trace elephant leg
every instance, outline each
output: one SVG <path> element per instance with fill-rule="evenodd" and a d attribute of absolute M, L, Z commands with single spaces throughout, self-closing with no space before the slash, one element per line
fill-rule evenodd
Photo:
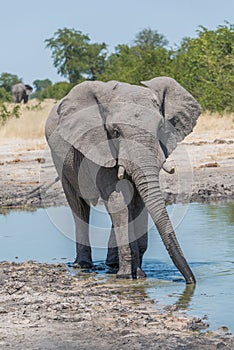
<path fill-rule="evenodd" d="M 133 208 L 131 208 L 132 216 L 134 220 L 134 230 L 138 245 L 139 253 L 139 267 L 141 267 L 142 263 L 143 256 L 146 250 L 147 250 L 148 242 L 148 212 L 142 199 L 139 194 L 137 190 L 135 188 L 134 197 Z"/>
<path fill-rule="evenodd" d="M 21 101 L 21 96 L 17 93 L 15 97 L 15 103 L 20 103 Z"/>
<path fill-rule="evenodd" d="M 145 273 L 141 269 L 143 256 L 147 248 L 148 242 L 148 212 L 136 188 L 134 188 L 134 196 L 129 206 L 129 234 L 130 244 L 132 255 L 133 267 L 133 271 L 136 271 L 136 277 L 140 278 L 145 277 Z M 108 252 L 106 261 L 106 265 L 116 269 L 119 265 L 118 251 L 116 239 L 114 229 L 112 224 L 111 233 L 108 244 Z"/>
<path fill-rule="evenodd" d="M 72 211 L 75 223 L 76 235 L 76 256 L 75 263 L 78 264 L 78 267 L 85 268 L 92 268 L 93 264 L 91 254 L 91 250 L 89 238 L 89 223 L 90 207 L 87 202 L 78 195 L 77 189 L 73 187 L 67 178 L 63 175 L 62 183 L 65 194 L 70 207 Z"/>
<path fill-rule="evenodd" d="M 141 269 L 142 264 L 143 256 L 146 250 L 147 250 L 148 242 L 148 232 L 146 231 L 138 240 L 139 255 L 140 265 L 139 265 Z M 145 218 L 145 222 L 147 222 L 147 226 L 148 226 L 148 212 L 146 212 Z M 147 231 L 147 227 L 146 228 Z"/>
<path fill-rule="evenodd" d="M 128 235 L 130 244 L 132 260 L 132 272 L 133 278 L 142 278 L 146 276 L 144 272 L 141 268 L 142 264 L 142 259 L 145 252 L 147 248 L 148 239 L 148 235 L 147 231 L 148 227 L 148 212 L 143 202 L 136 189 L 134 187 L 134 195 L 130 204 L 128 207 L 128 219 L 129 223 L 128 228 Z M 119 268 L 119 261 L 118 250 L 115 233 L 114 226 L 112 223 L 111 235 L 109 239 L 108 246 L 108 252 L 106 261 L 106 265 L 107 265 L 113 268 Z M 127 191 L 125 188 L 125 192 Z"/>
<path fill-rule="evenodd" d="M 111 194 L 106 204 L 107 209 L 111 217 L 117 244 L 118 248 L 119 265 L 119 269 L 117 273 L 117 278 L 133 278 L 132 267 L 132 258 L 130 246 L 129 242 L 128 229 L 128 208 L 125 202 L 123 194 L 120 192 L 113 191 Z"/>
<path fill-rule="evenodd" d="M 25 105 L 28 101 L 28 95 L 25 93 L 23 97 L 24 103 Z"/>
<path fill-rule="evenodd" d="M 111 255 L 113 258 L 113 252 L 116 259 L 116 254 L 118 250 L 119 269 L 117 273 L 117 277 L 122 278 L 130 278 L 134 277 L 133 268 L 134 255 L 132 258 L 132 255 L 129 238 L 129 212 L 126 198 L 131 195 L 128 184 L 119 180 L 117 176 L 117 172 L 115 168 L 106 169 L 101 167 L 96 178 L 97 187 L 107 209 L 112 221 L 112 228 L 109 243 L 109 252 L 107 261 L 111 261 Z"/>
<path fill-rule="evenodd" d="M 147 236 L 148 220 L 148 213 L 141 198 L 136 189 L 134 185 L 134 192 L 133 197 L 129 205 L 129 231 L 133 261 L 134 265 L 134 270 L 137 278 L 142 278 L 146 276 L 144 272 L 143 272 L 141 268 L 143 255 L 147 248 L 147 242 L 148 234 Z"/>
<path fill-rule="evenodd" d="M 74 220 L 75 220 L 76 232 L 76 257 L 75 262 L 79 267 L 84 268 L 93 268 L 94 266 L 92 261 L 90 241 L 89 238 L 89 221 L 90 207 L 81 197 L 80 202 L 80 210 L 79 214 L 73 212 Z"/>
<path fill-rule="evenodd" d="M 106 265 L 114 269 L 116 269 L 119 267 L 119 263 L 118 250 L 113 224 L 112 225 L 110 237 L 108 243 L 108 251 L 106 261 Z"/>

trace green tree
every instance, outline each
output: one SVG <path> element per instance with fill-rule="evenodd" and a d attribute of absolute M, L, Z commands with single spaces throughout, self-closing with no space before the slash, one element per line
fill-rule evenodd
<path fill-rule="evenodd" d="M 10 102 L 12 101 L 12 97 L 11 93 L 7 92 L 3 87 L 0 87 L 0 101 L 3 102 Z"/>
<path fill-rule="evenodd" d="M 144 29 L 135 35 L 134 44 L 139 47 L 143 49 L 147 49 L 152 48 L 150 49 L 161 48 L 166 48 L 169 42 L 163 34 L 158 33 L 158 31 L 147 28 L 149 29 Z"/>
<path fill-rule="evenodd" d="M 103 72 L 105 66 L 106 52 L 106 44 L 104 43 L 100 44 L 96 43 L 92 44 L 89 44 L 89 46 L 87 52 L 87 69 L 84 71 L 84 75 L 88 75 L 86 76 L 91 80 L 96 80 L 99 75 Z"/>
<path fill-rule="evenodd" d="M 90 39 L 88 35 L 85 35 L 80 31 L 73 29 L 63 28 L 65 29 L 58 29 L 55 33 L 53 37 L 45 40 L 47 48 L 51 49 L 54 66 L 57 68 L 57 72 L 62 76 L 69 79 L 70 83 L 77 83 L 87 78 L 94 80 L 96 79 L 96 74 L 101 72 L 104 67 L 104 65 L 106 54 L 106 43 L 98 44 L 99 43 L 90 44 Z"/>
<path fill-rule="evenodd" d="M 119 45 L 115 48 L 115 52 L 109 56 L 106 62 L 105 69 L 102 74 L 97 78 L 105 81 L 112 80 L 117 80 L 134 84 L 137 83 L 138 78 L 137 71 L 138 59 L 132 49 L 127 45 Z"/>
<path fill-rule="evenodd" d="M 36 80 L 33 83 L 33 84 L 35 88 L 35 92 L 37 93 L 42 91 L 53 84 L 52 83 L 49 79 L 39 80 L 40 79 Z"/>
<path fill-rule="evenodd" d="M 35 91 L 31 96 L 31 98 L 36 98 L 41 99 L 46 98 L 44 91 L 48 88 L 52 86 L 52 82 L 48 79 L 38 80 L 40 79 L 36 80 L 33 83 Z"/>
<path fill-rule="evenodd" d="M 23 81 L 17 75 L 4 72 L 0 75 L 0 99 L 1 101 L 10 102 L 12 101 L 12 97 L 11 90 L 12 86 L 17 83 Z"/>
<path fill-rule="evenodd" d="M 37 98 L 42 99 L 49 98 L 59 100 L 65 96 L 71 89 L 74 85 L 74 84 L 66 82 L 58 82 L 46 88 L 38 93 Z"/>
<path fill-rule="evenodd" d="M 168 43 L 167 39 L 156 31 L 149 29 L 145 29 L 137 34 L 132 46 L 124 45 L 119 45 L 115 48 L 115 52 L 107 59 L 104 73 L 100 75 L 99 79 L 102 79 L 106 81 L 113 79 L 123 81 L 134 84 L 138 84 L 143 80 L 151 79 L 156 76 L 165 75 L 170 75 L 171 56 L 171 52 L 165 47 Z"/>
<path fill-rule="evenodd" d="M 11 89 L 13 85 L 17 83 L 22 82 L 22 79 L 17 76 L 17 75 L 4 72 L 3 72 L 0 77 L 0 87 L 4 88 L 7 92 L 11 93 Z"/>
<path fill-rule="evenodd" d="M 47 45 L 52 51 L 52 57 L 59 74 L 69 79 L 73 85 L 86 79 L 95 80 L 116 80 L 123 81 L 133 84 L 140 84 L 141 81 L 164 75 L 173 77 L 197 98 L 204 110 L 223 112 L 224 111 L 233 111 L 234 61 L 233 51 L 234 41 L 234 26 L 227 22 L 223 25 L 218 26 L 216 30 L 209 30 L 201 25 L 197 31 L 198 36 L 194 38 L 184 38 L 179 46 L 173 50 L 168 48 L 168 41 L 164 35 L 148 28 L 137 33 L 131 45 L 117 45 L 113 54 L 107 56 L 106 44 L 90 43 L 89 36 L 77 30 L 64 28 L 57 31 L 52 38 L 46 40 Z M 63 94 L 66 89 L 63 82 L 61 93 L 59 93 L 61 86 L 52 86 L 45 89 L 42 96 L 51 97 Z"/>
<path fill-rule="evenodd" d="M 234 108 L 233 103 L 234 65 L 234 57 L 233 53 L 234 45 L 234 26 L 228 23 L 221 25 L 214 31 L 201 26 L 199 28 L 197 38 L 184 38 L 178 50 L 174 53 L 172 75 L 199 100 L 204 110 L 216 111 L 220 112 L 225 110 L 228 111 L 233 111 Z"/>

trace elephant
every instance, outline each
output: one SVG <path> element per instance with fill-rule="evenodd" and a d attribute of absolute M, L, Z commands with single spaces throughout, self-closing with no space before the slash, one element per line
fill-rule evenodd
<path fill-rule="evenodd" d="M 30 85 L 21 83 L 18 83 L 12 86 L 12 94 L 14 103 L 21 103 L 22 99 L 26 104 L 28 101 L 28 96 L 32 93 L 33 89 Z"/>
<path fill-rule="evenodd" d="M 192 95 L 171 77 L 157 77 L 137 85 L 114 81 L 105 82 L 99 81 L 85 81 L 73 87 L 69 93 L 53 107 L 46 122 L 45 133 L 55 167 L 61 180 L 64 192 L 73 214 L 76 230 L 76 256 L 75 263 L 80 267 L 93 267 L 89 235 L 89 223 L 90 207 L 97 204 L 101 198 L 111 218 L 112 226 L 108 244 L 107 265 L 118 267 L 116 277 L 134 279 L 146 276 L 142 268 L 142 260 L 147 247 L 148 212 L 149 213 L 173 262 L 183 276 L 187 284 L 195 284 L 196 280 L 191 269 L 184 256 L 169 218 L 159 184 L 159 172 L 163 166 L 167 172 L 174 172 L 165 165 L 168 157 L 182 140 L 192 131 L 201 112 L 201 107 Z"/>

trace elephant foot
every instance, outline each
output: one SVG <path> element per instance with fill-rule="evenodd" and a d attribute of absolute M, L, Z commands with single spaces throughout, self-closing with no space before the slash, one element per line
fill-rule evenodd
<path fill-rule="evenodd" d="M 118 269 L 119 267 L 119 265 L 118 250 L 115 246 L 115 248 L 108 248 L 108 252 L 105 264 L 112 269 Z"/>
<path fill-rule="evenodd" d="M 132 273 L 132 269 L 126 268 L 127 269 L 123 269 L 123 268 L 118 271 L 116 275 L 116 278 L 131 279 L 141 279 L 146 278 L 146 274 L 145 273 L 141 268 L 137 267 L 137 269 L 135 273 Z"/>
<path fill-rule="evenodd" d="M 146 275 L 144 271 L 139 267 L 138 267 L 134 269 L 133 272 L 133 279 L 141 279 L 146 278 Z"/>
<path fill-rule="evenodd" d="M 82 261 L 75 260 L 75 261 L 73 265 L 74 268 L 80 268 L 93 269 L 94 267 L 93 263 L 89 261 L 81 260 Z"/>
<path fill-rule="evenodd" d="M 130 268 L 120 268 L 116 275 L 116 278 L 121 279 L 133 279 L 131 266 Z"/>
<path fill-rule="evenodd" d="M 145 273 L 142 269 L 138 267 L 137 270 L 137 279 L 141 279 L 146 278 L 146 274 Z"/>
<path fill-rule="evenodd" d="M 118 269 L 119 267 L 119 263 L 114 261 L 110 262 L 112 261 L 106 261 L 106 263 L 105 263 L 109 268 L 114 269 Z"/>

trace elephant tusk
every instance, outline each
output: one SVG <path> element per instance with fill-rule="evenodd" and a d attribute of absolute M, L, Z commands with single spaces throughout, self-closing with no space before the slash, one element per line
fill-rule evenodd
<path fill-rule="evenodd" d="M 124 166 L 120 165 L 118 169 L 118 179 L 121 180 L 124 178 L 125 169 Z"/>
<path fill-rule="evenodd" d="M 172 164 L 165 162 L 162 167 L 164 171 L 168 173 L 169 174 L 174 174 L 175 172 L 175 168 Z"/>

